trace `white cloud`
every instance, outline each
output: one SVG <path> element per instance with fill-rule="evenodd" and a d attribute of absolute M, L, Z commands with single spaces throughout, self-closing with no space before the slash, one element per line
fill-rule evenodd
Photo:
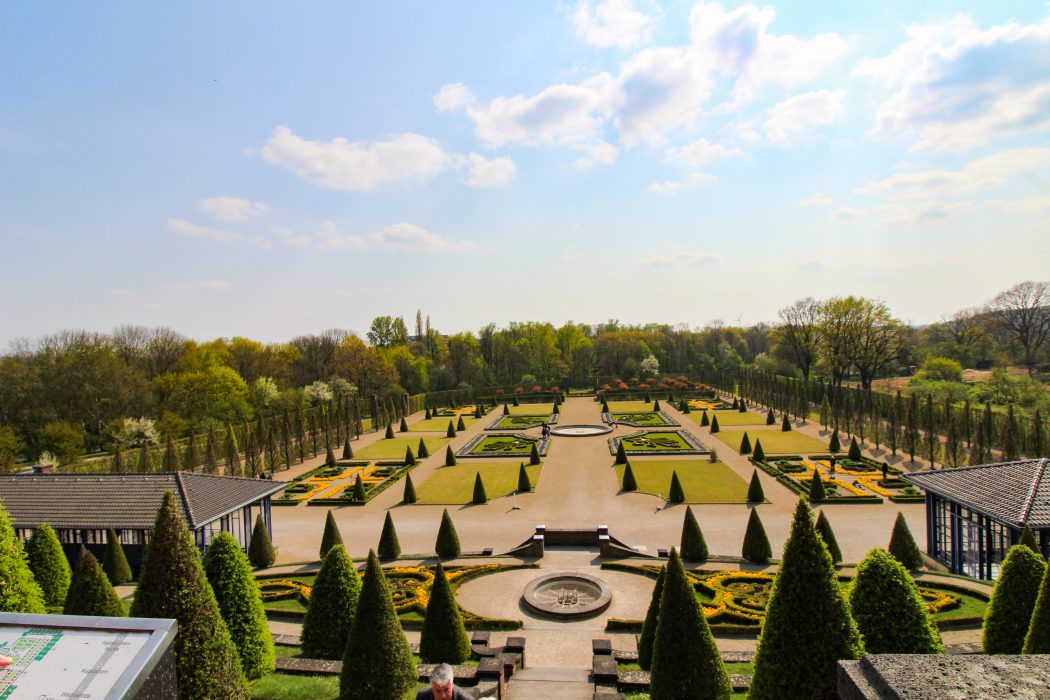
<path fill-rule="evenodd" d="M 510 158 L 504 157 L 490 159 L 472 152 L 466 159 L 469 166 L 469 171 L 467 179 L 467 184 L 472 187 L 483 188 L 498 187 L 506 185 L 513 180 L 517 172 L 517 168 L 515 164 Z"/>
<path fill-rule="evenodd" d="M 650 192 L 658 194 L 669 195 L 674 195 L 684 189 L 689 189 L 704 186 L 713 183 L 717 178 L 710 174 L 699 172 L 690 173 L 684 180 L 672 180 L 660 182 L 654 182 L 648 185 L 645 189 Z"/>
<path fill-rule="evenodd" d="M 199 287 L 205 289 L 220 291 L 225 291 L 231 289 L 233 285 L 228 281 L 219 279 L 221 280 L 202 281 L 196 285 Z"/>
<path fill-rule="evenodd" d="M 324 142 L 303 139 L 296 135 L 286 126 L 279 126 L 262 149 L 263 157 L 270 162 L 292 170 L 295 174 L 325 188 L 344 191 L 366 191 L 387 183 L 401 181 L 426 181 L 443 172 L 453 160 L 434 140 L 414 133 L 404 133 L 389 140 L 370 143 L 352 142 L 340 137 Z"/>
<path fill-rule="evenodd" d="M 930 201 L 916 204 L 903 205 L 899 204 L 890 204 L 879 207 L 875 213 L 882 223 L 890 225 L 929 225 L 948 220 L 972 209 L 974 204 L 968 201 L 952 202 Z"/>
<path fill-rule="evenodd" d="M 593 8 L 589 0 L 581 0 L 574 13 L 573 20 L 577 35 L 586 42 L 600 48 L 617 47 L 622 49 L 635 47 L 648 39 L 654 19 L 636 10 L 630 0 L 607 0 L 597 3 Z"/>
<path fill-rule="evenodd" d="M 896 87 L 898 91 L 881 105 L 877 114 L 877 130 L 885 132 L 900 132 L 920 137 L 911 149 L 959 152 L 989 143 L 995 137 L 1050 131 L 1050 16 L 1038 24 L 1009 23 L 982 30 L 967 16 L 958 16 L 948 23 L 910 26 L 907 31 L 909 39 L 887 56 L 861 63 L 854 72 Z"/>
<path fill-rule="evenodd" d="M 169 218 L 166 223 L 170 232 L 189 237 L 208 239 L 223 243 L 235 243 L 249 241 L 248 237 L 241 233 L 197 225 L 181 218 Z"/>
<path fill-rule="evenodd" d="M 433 98 L 433 101 L 438 112 L 451 111 L 474 103 L 475 99 L 471 91 L 464 85 L 460 83 L 444 85 Z"/>
<path fill-rule="evenodd" d="M 848 207 L 841 207 L 830 213 L 829 218 L 836 223 L 844 223 L 858 220 L 868 215 L 868 210 L 862 208 Z"/>
<path fill-rule="evenodd" d="M 1046 195 L 1010 200 L 998 199 L 985 200 L 981 204 L 1003 212 L 1017 214 L 1037 214 L 1050 213 L 1050 195 Z"/>
<path fill-rule="evenodd" d="M 466 252 L 476 249 L 474 244 L 468 241 L 454 241 L 428 231 L 418 226 L 404 222 L 386 227 L 382 231 L 362 236 L 344 233 L 332 222 L 328 221 L 323 223 L 316 235 L 312 237 L 318 249 L 331 251 L 342 250 L 388 250 L 397 252 L 430 254 L 443 253 Z"/>
<path fill-rule="evenodd" d="M 763 126 L 766 136 L 771 143 L 785 145 L 815 129 L 833 123 L 842 114 L 844 93 L 840 91 L 819 90 L 794 96 L 773 106 L 767 110 L 768 117 Z"/>
<path fill-rule="evenodd" d="M 587 154 L 577 159 L 572 163 L 573 167 L 579 170 L 587 170 L 599 165 L 607 166 L 615 163 L 619 154 L 619 149 L 610 143 L 600 142 L 585 149 Z"/>
<path fill-rule="evenodd" d="M 898 199 L 913 200 L 926 199 L 946 195 L 960 195 L 996 189 L 1006 184 L 1012 175 L 1040 170 L 1046 171 L 1050 166 L 1050 148 L 1029 147 L 1003 151 L 971 162 L 960 170 L 939 169 L 917 172 L 902 172 L 857 189 L 857 193 L 873 195 L 889 195 Z"/>
<path fill-rule="evenodd" d="M 246 199 L 226 196 L 218 196 L 202 200 L 198 206 L 201 210 L 215 218 L 225 221 L 237 221 L 264 214 L 270 210 L 264 202 L 252 202 Z"/>
<path fill-rule="evenodd" d="M 680 163 L 695 167 L 701 167 L 714 161 L 731 159 L 743 155 L 743 151 L 738 148 L 712 143 L 704 137 L 693 143 L 667 150 L 667 154 L 664 163 Z"/>
<path fill-rule="evenodd" d="M 816 192 L 810 197 L 800 202 L 800 205 L 804 207 L 825 207 L 830 206 L 835 203 L 834 199 L 820 192 Z"/>
<path fill-rule="evenodd" d="M 676 250 L 666 253 L 657 253 L 642 259 L 638 264 L 643 267 L 654 268 L 662 268 L 696 266 L 720 264 L 724 261 L 724 256 L 714 253 L 691 250 Z"/>

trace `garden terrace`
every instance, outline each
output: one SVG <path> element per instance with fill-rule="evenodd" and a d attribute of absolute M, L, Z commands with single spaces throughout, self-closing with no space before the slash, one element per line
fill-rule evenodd
<path fill-rule="evenodd" d="M 732 449 L 739 451 L 744 433 L 748 433 L 752 448 L 757 440 L 761 440 L 763 449 L 766 454 L 789 454 L 794 455 L 828 451 L 828 444 L 824 441 L 807 435 L 795 430 L 784 432 L 778 427 L 773 426 L 767 429 L 747 430 L 721 430 L 713 435 Z"/>
<path fill-rule="evenodd" d="M 668 427 L 679 426 L 680 424 L 663 411 L 649 411 L 647 412 L 613 413 L 602 413 L 602 420 L 607 423 L 611 423 L 615 419 L 619 424 L 634 427 Z"/>
<path fill-rule="evenodd" d="M 529 459 L 532 449 L 534 445 L 541 456 L 546 456 L 550 440 L 546 438 L 534 437 L 519 433 L 509 435 L 478 435 L 473 438 L 456 453 L 457 457 L 498 458 L 512 457 L 522 459 Z"/>
<path fill-rule="evenodd" d="M 710 450 L 706 447 L 693 435 L 685 430 L 651 430 L 649 431 L 639 431 L 622 437 L 614 437 L 609 440 L 610 452 L 615 455 L 622 441 L 627 455 L 672 455 L 709 454 Z"/>
<path fill-rule="evenodd" d="M 508 410 L 511 415 L 541 415 L 546 413 L 553 414 L 554 404 L 533 403 L 515 406 L 508 404 Z M 502 412 L 502 405 L 498 409 Z"/>
<path fill-rule="evenodd" d="M 818 472 L 824 484 L 828 502 L 882 502 L 882 497 L 898 503 L 910 503 L 923 502 L 925 498 L 921 492 L 900 478 L 901 469 L 888 467 L 888 477 L 883 480 L 881 463 L 865 457 L 860 460 L 842 458 L 836 459 L 835 472 L 831 472 L 830 455 L 815 455 L 808 458 L 797 456 L 787 456 L 761 461 L 752 460 L 754 464 L 799 494 L 808 494 L 814 469 Z"/>
<path fill-rule="evenodd" d="M 417 452 L 420 437 L 415 436 L 411 437 L 397 437 L 377 440 L 367 447 L 355 451 L 354 456 L 363 459 L 404 459 L 406 452 L 406 448 L 411 448 L 414 454 Z M 451 442 L 451 438 L 445 437 L 426 436 L 422 438 L 430 454 L 436 454 L 441 451 Z"/>
<path fill-rule="evenodd" d="M 685 495 L 685 501 L 689 503 L 747 503 L 748 484 L 728 466 L 720 462 L 711 463 L 700 459 L 683 460 L 647 459 L 641 458 L 630 461 L 639 492 L 657 495 L 667 499 L 673 472 L 677 473 Z M 615 465 L 617 480 L 622 489 L 623 477 L 626 465 Z"/>
<path fill-rule="evenodd" d="M 539 427 L 545 422 L 549 424 L 554 424 L 558 422 L 559 414 L 531 415 L 513 415 L 501 416 L 496 420 L 487 426 L 484 430 L 524 430 Z"/>
<path fill-rule="evenodd" d="M 466 428 L 468 429 L 479 420 L 473 417 L 473 412 L 470 416 L 452 417 L 440 417 L 422 420 L 409 424 L 409 428 L 410 432 L 436 432 L 445 433 L 450 419 L 454 426 L 458 425 L 458 421 L 462 419 Z M 405 433 L 399 433 L 401 436 Z"/>
<path fill-rule="evenodd" d="M 765 415 L 761 415 L 752 411 L 741 412 L 735 409 L 718 410 L 714 411 L 707 411 L 709 420 L 713 420 L 717 416 L 720 428 L 742 425 L 764 425 L 766 421 Z M 703 410 L 698 411 L 694 410 L 689 415 L 690 419 L 699 424 L 702 420 Z"/>
<path fill-rule="evenodd" d="M 465 418 L 475 416 L 477 406 L 473 404 L 461 407 L 446 407 L 437 409 L 431 413 L 434 418 L 455 418 L 461 416 Z"/>
<path fill-rule="evenodd" d="M 520 462 L 482 462 L 440 467 L 417 488 L 417 505 L 438 504 L 446 505 L 471 503 L 473 499 L 473 492 L 476 474 L 480 473 L 489 499 L 493 499 L 508 496 L 517 491 Z M 538 483 L 543 465 L 525 465 L 533 489 Z"/>
<path fill-rule="evenodd" d="M 373 463 L 360 460 L 339 461 L 336 467 L 321 467 L 310 471 L 293 480 L 281 498 L 274 501 L 275 505 L 297 505 L 304 502 L 308 505 L 364 505 L 414 468 L 416 464 L 407 464 L 403 461 L 381 461 Z M 353 491 L 358 475 L 366 492 L 364 501 L 354 498 Z"/>
<path fill-rule="evenodd" d="M 610 401 L 606 403 L 612 413 L 641 413 L 652 412 L 653 405 L 653 401 Z"/>
<path fill-rule="evenodd" d="M 27 540 L 35 527 L 47 523 L 54 529 L 70 562 L 74 561 L 79 545 L 85 545 L 101 562 L 105 549 L 106 530 L 116 530 L 132 567 L 137 570 L 141 564 L 164 493 L 169 490 L 175 494 L 183 516 L 197 546 L 203 550 L 219 532 L 230 532 L 245 550 L 249 545 L 255 518 L 261 514 L 267 530 L 271 532 L 271 497 L 286 487 L 285 482 L 181 472 L 165 473 L 120 473 L 98 474 L 0 475 L 0 497 L 11 518 L 17 534 Z"/>
<path fill-rule="evenodd" d="M 731 404 L 721 399 L 714 397 L 709 398 L 702 398 L 692 399 L 687 402 L 692 411 L 715 410 L 731 410 Z"/>

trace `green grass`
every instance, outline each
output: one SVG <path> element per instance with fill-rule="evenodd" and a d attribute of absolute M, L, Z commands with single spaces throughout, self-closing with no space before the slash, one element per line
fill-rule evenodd
<path fill-rule="evenodd" d="M 276 700 L 333 700 L 339 697 L 339 683 L 340 679 L 338 675 L 326 676 L 309 676 L 278 673 L 269 673 L 252 684 L 252 697 Z"/>
<path fill-rule="evenodd" d="M 668 498 L 672 473 L 676 470 L 684 490 L 687 502 L 694 503 L 743 503 L 747 501 L 748 484 L 729 467 L 721 462 L 712 463 L 703 459 L 677 460 L 650 460 L 635 458 L 629 459 L 640 491 Z M 618 483 L 622 486 L 624 465 L 615 465 Z"/>
<path fill-rule="evenodd" d="M 550 415 L 553 411 L 553 403 L 524 403 L 518 406 L 508 405 L 509 410 L 511 415 Z M 497 411 L 502 415 L 502 406 L 498 406 Z"/>
<path fill-rule="evenodd" d="M 764 452 L 768 454 L 802 454 L 818 452 L 828 452 L 828 443 L 793 430 L 789 432 L 782 432 L 777 426 L 767 430 L 747 431 L 753 448 L 757 438 L 761 439 Z M 721 430 L 713 435 L 734 450 L 739 450 L 744 430 Z"/>
<path fill-rule="evenodd" d="M 539 439 L 531 440 L 516 437 L 512 435 L 487 435 L 470 449 L 469 455 L 491 455 L 518 458 L 522 457 L 527 458 L 531 455 L 532 445 L 539 445 Z"/>
<path fill-rule="evenodd" d="M 741 414 L 738 410 L 720 410 L 718 411 L 708 411 L 709 420 L 717 416 L 720 428 L 728 426 L 745 425 L 765 425 L 766 416 L 750 411 Z M 694 410 L 687 416 L 699 425 L 702 418 L 703 412 Z"/>
<path fill-rule="evenodd" d="M 629 454 L 633 451 L 641 451 L 659 454 L 666 451 L 673 454 L 674 451 L 692 450 L 696 448 L 676 431 L 647 431 L 636 437 L 626 436 L 620 440 Z"/>
<path fill-rule="evenodd" d="M 492 499 L 510 495 L 517 487 L 518 480 L 519 462 L 482 462 L 474 460 L 468 462 L 462 461 L 456 466 L 440 468 L 417 488 L 418 504 L 462 504 L 472 501 L 475 476 L 480 471 L 488 497 Z M 534 488 L 538 482 L 543 465 L 525 466 Z"/>
<path fill-rule="evenodd" d="M 499 429 L 519 429 L 524 430 L 539 425 L 545 421 L 550 422 L 551 415 L 529 415 L 518 415 L 502 416 L 496 426 Z"/>
<path fill-rule="evenodd" d="M 451 421 L 454 427 L 458 425 L 458 418 L 439 417 L 424 420 L 409 425 L 410 432 L 421 432 L 425 431 L 446 433 L 449 421 Z M 468 429 L 479 420 L 471 417 L 463 417 L 464 424 Z M 394 433 L 397 434 L 404 435 L 404 433 Z"/>
<path fill-rule="evenodd" d="M 653 403 L 652 401 L 647 402 L 643 401 L 613 401 L 608 403 L 610 411 L 614 413 L 643 413 L 652 411 Z"/>
<path fill-rule="evenodd" d="M 406 452 L 406 447 L 411 447 L 414 453 L 416 453 L 420 437 L 396 437 L 392 439 L 381 439 L 369 446 L 360 450 L 355 450 L 355 458 L 368 459 L 403 459 Z M 443 451 L 447 444 L 451 442 L 451 438 L 441 437 L 425 437 L 424 441 L 431 456 Z"/>
<path fill-rule="evenodd" d="M 673 424 L 666 421 L 662 416 L 655 412 L 649 411 L 650 412 L 630 413 L 614 413 L 613 416 L 617 421 L 630 421 L 637 424 L 651 426 L 669 426 Z"/>

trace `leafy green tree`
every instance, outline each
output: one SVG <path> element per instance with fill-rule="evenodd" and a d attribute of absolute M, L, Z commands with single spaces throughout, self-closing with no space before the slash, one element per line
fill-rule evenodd
<path fill-rule="evenodd" d="M 731 684 L 709 626 L 676 551 L 672 548 L 667 566 L 660 604 L 660 614 L 654 642 L 650 686 L 652 700 L 706 700 L 711 699 L 728 700 L 731 693 Z"/>
<path fill-rule="evenodd" d="M 417 448 L 417 454 L 419 459 L 424 459 L 430 457 L 429 451 L 425 442 L 421 436 Z"/>
<path fill-rule="evenodd" d="M 322 561 L 331 549 L 337 545 L 342 546 L 343 540 L 337 524 L 332 510 L 327 511 L 319 553 L 319 557 Z"/>
<path fill-rule="evenodd" d="M 132 581 L 133 575 L 118 535 L 114 529 L 108 529 L 102 568 L 112 585 L 120 585 Z"/>
<path fill-rule="evenodd" d="M 665 566 L 660 569 L 656 580 L 651 599 L 638 641 L 638 664 L 644 670 L 650 670 L 652 661 L 653 645 L 657 628 L 659 623 L 660 604 L 666 570 Z"/>
<path fill-rule="evenodd" d="M 825 512 L 821 510 L 817 519 L 816 526 L 817 531 L 828 550 L 834 564 L 842 563 L 843 557 L 830 523 Z"/>
<path fill-rule="evenodd" d="M 385 559 L 395 559 L 400 555 L 401 550 L 398 538 L 392 517 L 389 511 L 387 511 L 378 547 L 378 553 L 380 558 Z"/>
<path fill-rule="evenodd" d="M 370 551 L 355 617 L 345 649 L 340 680 L 340 700 L 400 700 L 416 687 L 417 671 L 408 643 L 394 609 L 391 594 L 378 559 L 374 553 Z"/>
<path fill-rule="evenodd" d="M 37 448 L 53 453 L 58 460 L 59 464 L 63 466 L 75 464 L 84 452 L 85 432 L 83 425 L 66 421 L 50 421 L 39 430 L 35 442 Z"/>
<path fill-rule="evenodd" d="M 472 500 L 472 504 L 485 504 L 488 500 L 487 494 L 480 472 L 476 472 L 476 476 L 474 484 Z"/>
<path fill-rule="evenodd" d="M 757 503 L 763 502 L 765 500 L 763 488 L 758 474 L 758 470 L 755 468 L 749 486 L 747 498 L 748 502 Z"/>
<path fill-rule="evenodd" d="M 750 454 L 752 451 L 752 447 L 748 433 L 745 431 L 742 438 L 740 448 L 740 454 Z"/>
<path fill-rule="evenodd" d="M 0 471 L 9 471 L 13 469 L 17 461 L 25 448 L 25 444 L 13 426 L 5 425 L 0 425 Z"/>
<path fill-rule="evenodd" d="M 248 553 L 250 563 L 257 568 L 263 569 L 271 567 L 276 559 L 276 552 L 261 514 L 258 514 L 256 519 L 253 530 Z"/>
<path fill-rule="evenodd" d="M 530 454 L 530 465 L 537 465 L 541 464 L 540 454 L 536 443 L 533 443 Z"/>
<path fill-rule="evenodd" d="M 273 671 L 275 666 L 275 650 L 256 582 L 252 574 L 251 565 L 236 539 L 228 533 L 222 532 L 211 540 L 203 560 L 204 569 L 219 606 L 220 612 L 239 655 L 242 671 L 247 678 L 253 680 Z"/>
<path fill-rule="evenodd" d="M 208 584 L 194 540 L 182 519 L 174 494 L 170 491 L 165 494 L 155 522 L 130 616 L 168 618 L 176 619 L 180 628 L 174 646 L 179 697 L 191 698 L 246 698 L 248 694 L 237 653 L 211 588 Z"/>
<path fill-rule="evenodd" d="M 0 612 L 14 612 L 44 614 L 46 610 L 43 592 L 32 575 L 22 543 L 16 536 L 7 511 L 0 504 Z"/>
<path fill-rule="evenodd" d="M 25 547 L 29 568 L 44 595 L 45 603 L 50 606 L 62 605 L 65 601 L 71 578 L 70 567 L 56 534 L 49 524 L 44 523 L 35 528 Z"/>
<path fill-rule="evenodd" d="M 125 615 L 123 604 L 94 556 L 82 545 L 79 550 L 70 585 L 65 599 L 62 615 L 78 615 L 120 617 Z"/>
<path fill-rule="evenodd" d="M 924 561 L 921 553 L 902 514 L 898 513 L 891 536 L 888 549 L 890 553 L 908 569 L 917 570 L 923 567 Z"/>
<path fill-rule="evenodd" d="M 1022 653 L 1027 654 L 1050 654 L 1050 567 L 1047 567 L 1043 577 L 1036 603 L 1030 622 L 1027 634 L 1025 638 Z"/>
<path fill-rule="evenodd" d="M 445 466 L 456 466 L 457 462 L 455 455 L 450 445 L 446 447 Z"/>
<path fill-rule="evenodd" d="M 771 547 L 757 508 L 751 508 L 742 548 L 742 557 L 747 561 L 764 564 L 769 562 L 772 555 Z"/>
<path fill-rule="evenodd" d="M 455 527 L 447 509 L 444 508 L 436 541 L 435 550 L 439 558 L 444 559 L 449 559 L 458 557 L 461 552 L 460 542 Z"/>
<path fill-rule="evenodd" d="M 676 471 L 673 471 L 669 489 L 668 502 L 677 503 L 685 502 L 685 497 L 684 490 Z"/>
<path fill-rule="evenodd" d="M 866 652 L 872 654 L 936 654 L 944 652 L 943 645 L 913 578 L 899 561 L 882 548 L 873 548 L 859 565 L 851 586 L 849 598 L 853 616 L 863 637 Z"/>
<path fill-rule="evenodd" d="M 531 492 L 533 488 L 527 471 L 523 462 L 519 464 L 518 485 L 517 490 L 522 493 Z"/>
<path fill-rule="evenodd" d="M 406 474 L 403 494 L 402 503 L 407 504 L 411 504 L 417 502 L 417 497 L 413 482 L 410 474 Z"/>
<path fill-rule="evenodd" d="M 638 487 L 635 475 L 631 463 L 627 462 L 624 469 L 622 480 L 622 489 L 625 491 L 636 491 Z"/>
<path fill-rule="evenodd" d="M 688 506 L 684 517 L 681 538 L 681 556 L 685 561 L 696 562 L 706 561 L 709 555 L 708 548 L 699 524 L 690 506 Z"/>
<path fill-rule="evenodd" d="M 756 439 L 755 445 L 752 457 L 752 461 L 755 462 L 765 461 L 766 457 L 760 439 Z"/>
<path fill-rule="evenodd" d="M 452 588 L 448 581 L 440 561 L 435 568 L 435 577 L 427 607 L 420 640 L 419 653 L 424 663 L 439 663 L 460 664 L 471 657 L 471 647 Z"/>
<path fill-rule="evenodd" d="M 343 656 L 358 606 L 361 583 L 352 561 L 341 543 L 332 547 L 326 554 L 314 583 L 309 605 L 303 621 L 302 634 L 303 655 L 311 658 L 328 659 L 339 659 Z"/>
<path fill-rule="evenodd" d="M 852 618 L 849 604 L 839 586 L 831 558 L 813 523 L 812 513 L 805 498 L 799 498 L 791 529 L 773 585 L 766 611 L 766 619 L 760 635 L 749 697 L 756 699 L 790 700 L 837 699 L 836 670 L 838 660 L 859 658 L 864 650 L 860 635 Z"/>
<path fill-rule="evenodd" d="M 982 633 L 982 646 L 985 654 L 1018 654 L 1022 652 L 1035 607 L 1040 594 L 1041 582 L 1045 575 L 1046 565 L 1042 558 L 1027 546 L 1012 546 L 1003 563 L 990 601 L 986 609 Z"/>

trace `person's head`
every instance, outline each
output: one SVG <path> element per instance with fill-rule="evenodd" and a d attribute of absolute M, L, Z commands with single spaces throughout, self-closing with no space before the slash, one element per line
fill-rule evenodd
<path fill-rule="evenodd" d="M 453 678 L 454 675 L 452 667 L 446 663 L 442 663 L 435 667 L 430 676 L 431 686 L 435 700 L 452 700 L 454 687 Z"/>

